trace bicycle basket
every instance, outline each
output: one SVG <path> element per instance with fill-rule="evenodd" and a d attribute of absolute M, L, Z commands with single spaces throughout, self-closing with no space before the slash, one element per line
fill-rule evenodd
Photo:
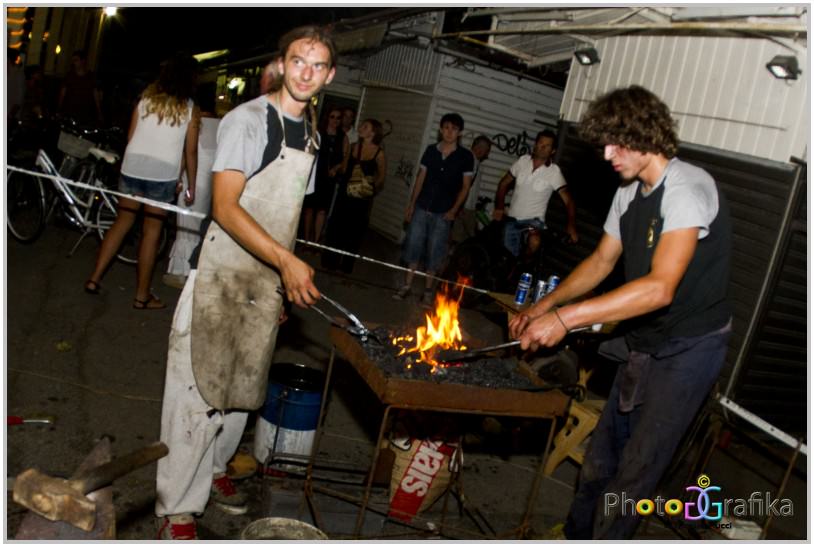
<path fill-rule="evenodd" d="M 57 145 L 59 150 L 68 155 L 76 158 L 83 159 L 87 157 L 91 148 L 96 145 L 90 141 L 74 135 L 65 131 L 61 131 L 59 137 Z"/>

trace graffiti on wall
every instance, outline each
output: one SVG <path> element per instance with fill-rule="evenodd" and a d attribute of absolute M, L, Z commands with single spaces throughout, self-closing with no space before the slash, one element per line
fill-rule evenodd
<path fill-rule="evenodd" d="M 502 133 L 492 136 L 493 145 L 502 151 L 519 157 L 526 154 L 530 154 L 534 140 L 525 130 L 513 137 L 508 136 Z"/>
<path fill-rule="evenodd" d="M 411 184 L 413 178 L 414 168 L 414 163 L 402 156 L 396 165 L 395 173 L 395 177 L 403 179 L 408 186 Z"/>

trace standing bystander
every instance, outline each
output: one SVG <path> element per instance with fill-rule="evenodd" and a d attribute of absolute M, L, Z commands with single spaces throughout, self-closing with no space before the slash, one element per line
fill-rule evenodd
<path fill-rule="evenodd" d="M 103 119 L 101 107 L 101 92 L 98 87 L 94 73 L 88 69 L 87 56 L 84 50 L 77 50 L 71 56 L 71 67 L 64 79 L 58 98 L 58 113 L 67 116 L 82 124 L 91 125 L 95 123 L 101 123 Z"/>
<path fill-rule="evenodd" d="M 350 146 L 346 136 L 341 128 L 342 114 L 340 108 L 331 108 L 319 132 L 320 138 L 320 147 L 316 163 L 315 186 L 314 192 L 306 197 L 304 201 L 302 214 L 303 236 L 306 241 L 322 243 L 327 215 L 336 191 L 339 180 L 345 172 L 350 152 Z"/>
<path fill-rule="evenodd" d="M 382 123 L 374 119 L 367 119 L 362 122 L 359 128 L 359 140 L 353 146 L 345 175 L 337 190 L 337 195 L 326 238 L 328 245 L 354 254 L 358 253 L 368 227 L 374 197 L 383 189 L 386 175 L 386 158 L 381 146 L 383 135 Z M 348 274 L 352 273 L 355 261 L 355 257 L 328 252 L 322 254 L 322 266 L 331 269 L 339 269 Z"/>
<path fill-rule="evenodd" d="M 192 182 L 196 181 L 199 111 L 193 100 L 197 63 L 194 58 L 184 55 L 177 55 L 172 59 L 162 63 L 158 79 L 146 88 L 132 113 L 127 145 L 121 165 L 119 188 L 121 192 L 165 203 L 173 202 L 180 184 L 182 167 Z M 101 280 L 143 206 L 142 236 L 139 240 L 136 291 L 132 307 L 141 310 L 164 309 L 166 305 L 151 292 L 151 284 L 162 227 L 168 212 L 160 206 L 147 204 L 122 196 L 118 201 L 117 217 L 102 241 L 93 270 L 84 287 L 88 294 L 100 294 Z M 190 205 L 195 199 L 195 185 L 191 182 L 185 201 Z"/>
<path fill-rule="evenodd" d="M 7 92 L 6 113 L 7 123 L 18 120 L 20 116 L 24 101 L 26 89 L 26 80 L 24 70 L 20 61 L 20 55 L 18 50 L 11 47 L 7 48 L 6 87 Z"/>
<path fill-rule="evenodd" d="M 357 130 L 354 125 L 356 117 L 356 113 L 351 107 L 346 107 L 342 109 L 342 129 L 347 136 L 351 145 L 358 141 L 358 135 Z"/>
<path fill-rule="evenodd" d="M 468 194 L 474 170 L 474 158 L 469 150 L 458 145 L 458 139 L 464 127 L 464 119 L 458 113 L 448 113 L 441 117 L 440 126 L 441 140 L 437 144 L 429 145 L 422 156 L 420 167 L 405 215 L 408 226 L 405 242 L 404 259 L 409 268 L 403 286 L 393 295 L 393 299 L 402 300 L 410 294 L 416 269 L 423 258 L 427 273 L 422 303 L 427 306 L 433 302 L 433 276 L 440 268 L 446 258 L 451 227 Z"/>
<path fill-rule="evenodd" d="M 585 454 L 578 485 L 563 532 L 570 539 L 631 539 L 641 518 L 622 507 L 603 505 L 607 493 L 636 500 L 651 498 L 681 439 L 714 384 L 724 362 L 731 329 L 731 310 L 726 296 L 731 249 L 731 228 L 727 202 L 713 178 L 705 171 L 675 157 L 678 142 L 669 108 L 651 92 L 637 85 L 611 92 L 593 101 L 581 123 L 583 138 L 604 148 L 604 156 L 626 182 L 616 191 L 598 247 L 551 293 L 509 323 L 512 337 L 519 338 L 523 349 L 557 345 L 571 329 L 605 322 L 627 320 L 626 336 L 604 343 L 599 350 L 621 362 L 606 404 Z M 592 290 L 611 273 L 621 257 L 626 283 L 605 294 L 580 301 L 575 300 Z"/>

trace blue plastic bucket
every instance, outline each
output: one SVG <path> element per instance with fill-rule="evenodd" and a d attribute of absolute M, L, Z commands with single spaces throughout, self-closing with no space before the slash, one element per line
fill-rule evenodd
<path fill-rule="evenodd" d="M 318 422 L 324 382 L 324 374 L 320 371 L 301 364 L 289 363 L 276 363 L 271 366 L 266 402 L 259 410 L 255 432 L 255 456 L 267 472 L 266 466 L 271 453 L 294 454 L 304 456 L 310 455 Z M 282 465 L 276 467 L 289 468 L 292 466 Z"/>

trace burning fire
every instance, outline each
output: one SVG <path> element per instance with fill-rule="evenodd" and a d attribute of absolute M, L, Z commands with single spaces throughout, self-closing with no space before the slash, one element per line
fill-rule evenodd
<path fill-rule="evenodd" d="M 401 348 L 398 356 L 414 353 L 418 354 L 413 363 L 424 363 L 432 367 L 430 372 L 435 373 L 438 368 L 445 368 L 452 365 L 448 363 L 437 362 L 433 357 L 437 351 L 446 349 L 463 350 L 468 349 L 462 343 L 462 335 L 459 324 L 458 315 L 459 307 L 463 292 L 462 286 L 456 298 L 450 297 L 448 285 L 444 285 L 443 290 L 436 295 L 435 304 L 435 309 L 426 314 L 426 326 L 418 327 L 414 336 L 393 337 L 392 344 Z M 468 279 L 460 278 L 458 283 L 462 285 L 468 284 Z M 412 365 L 408 363 L 406 368 L 410 369 Z"/>

